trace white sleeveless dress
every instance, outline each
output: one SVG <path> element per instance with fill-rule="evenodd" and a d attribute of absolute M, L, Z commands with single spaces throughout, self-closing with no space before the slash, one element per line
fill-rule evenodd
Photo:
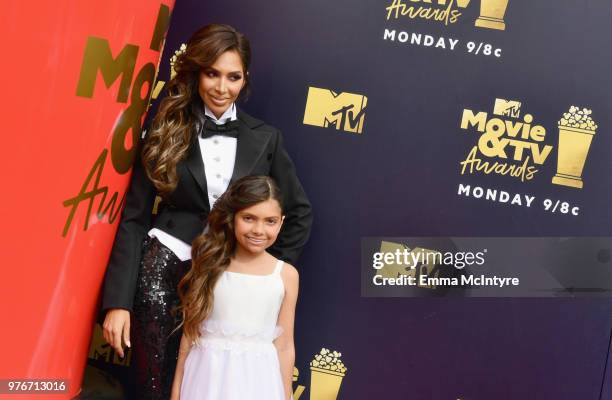
<path fill-rule="evenodd" d="M 284 262 L 279 259 L 271 275 L 252 275 L 227 271 L 223 272 L 214 288 L 214 303 L 211 315 L 201 326 L 201 336 L 191 349 L 186 358 L 180 394 L 180 400 L 287 400 L 290 396 L 285 397 L 278 356 L 273 341 L 282 333 L 281 328 L 276 325 L 285 290 L 280 273 Z"/>

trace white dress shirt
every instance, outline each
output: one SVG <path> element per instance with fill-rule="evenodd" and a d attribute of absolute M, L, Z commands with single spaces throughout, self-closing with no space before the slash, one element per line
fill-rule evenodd
<path fill-rule="evenodd" d="M 220 195 L 224 193 L 228 186 L 233 173 L 236 155 L 237 139 L 232 137 L 217 135 L 203 139 L 200 135 L 198 139 L 203 161 L 207 184 L 208 200 L 211 208 Z M 191 245 L 186 243 L 158 228 L 153 228 L 147 233 L 151 237 L 156 237 L 161 243 L 167 247 L 182 261 L 191 260 Z M 216 124 L 223 124 L 229 121 L 235 121 L 237 117 L 235 104 L 232 104 L 218 120 L 205 104 L 205 115 L 209 117 Z"/>

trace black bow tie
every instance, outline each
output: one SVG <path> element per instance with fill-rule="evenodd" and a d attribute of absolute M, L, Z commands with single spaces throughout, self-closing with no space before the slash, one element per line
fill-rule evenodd
<path fill-rule="evenodd" d="M 233 121 L 229 121 L 224 124 L 215 124 L 208 116 L 205 120 L 204 126 L 200 134 L 203 139 L 213 137 L 211 136 L 219 135 L 236 138 L 238 137 L 238 133 L 239 121 L 237 120 Z"/>

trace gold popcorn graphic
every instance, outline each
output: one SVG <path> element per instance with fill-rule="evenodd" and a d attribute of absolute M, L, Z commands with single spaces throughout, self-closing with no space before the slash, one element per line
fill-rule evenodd
<path fill-rule="evenodd" d="M 174 78 L 176 74 L 175 68 L 175 64 L 178 56 L 186 51 L 186 44 L 183 43 L 178 50 L 175 51 L 173 56 L 170 59 L 170 79 Z M 156 70 L 156 75 L 154 80 L 155 84 L 154 89 L 153 87 L 151 98 L 153 99 L 157 99 L 161 93 L 166 83 L 165 81 L 157 80 L 157 74 L 159 71 L 159 67 Z M 155 205 L 154 210 L 157 209 Z"/>
<path fill-rule="evenodd" d="M 324 348 L 323 347 L 319 354 L 315 355 L 314 359 L 310 363 L 311 374 L 310 395 L 310 400 L 335 400 L 338 395 L 342 381 L 346 373 L 347 369 L 340 359 L 342 355 L 340 352 L 334 351 Z"/>
<path fill-rule="evenodd" d="M 360 134 L 362 133 L 367 102 L 367 97 L 362 95 L 345 92 L 339 94 L 331 90 L 313 87 L 309 87 L 303 123 L 310 125 L 322 127 L 335 127 L 335 129 Z"/>
<path fill-rule="evenodd" d="M 178 50 L 175 51 L 173 56 L 170 59 L 170 74 L 171 80 L 176 75 L 175 66 L 178 56 L 186 52 L 186 47 L 187 47 L 185 43 L 183 43 Z"/>
<path fill-rule="evenodd" d="M 582 176 L 583 170 L 591 143 L 598 127 L 591 116 L 592 112 L 590 109 L 571 106 L 568 112 L 564 113 L 562 118 L 558 121 L 559 133 L 558 160 L 557 161 L 557 172 L 552 181 L 553 184 L 562 185 L 581 189 L 583 186 Z"/>
<path fill-rule="evenodd" d="M 501 30 L 505 30 L 506 27 L 504 19 L 509 0 L 481 0 L 480 15 L 475 22 L 475 26 L 485 28 Z"/>
<path fill-rule="evenodd" d="M 501 99 L 502 98 L 496 98 L 494 106 L 494 110 L 493 112 L 495 115 L 514 118 L 519 118 L 521 109 L 522 103 L 518 101 Z"/>

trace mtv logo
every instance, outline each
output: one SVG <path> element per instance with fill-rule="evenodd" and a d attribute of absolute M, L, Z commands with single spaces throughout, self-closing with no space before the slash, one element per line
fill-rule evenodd
<path fill-rule="evenodd" d="M 366 107 L 368 98 L 362 95 L 345 92 L 339 94 L 331 90 L 313 87 L 309 87 L 308 94 L 303 122 L 305 124 L 322 127 L 333 127 L 338 130 L 342 130 L 359 134 L 362 133 Z"/>
<path fill-rule="evenodd" d="M 520 118 L 520 112 L 522 104 L 518 101 L 508 100 L 497 98 L 495 101 L 493 114 L 506 117 L 516 118 Z"/>
<path fill-rule="evenodd" d="M 385 266 L 376 272 L 383 277 L 390 278 L 396 278 L 402 275 L 411 276 L 415 276 L 415 270 L 411 264 L 407 265 L 392 263 L 385 263 Z M 401 252 L 403 252 L 405 248 L 406 250 L 410 250 L 408 247 L 400 243 L 397 243 L 385 241 L 381 241 L 380 252 L 383 253 L 395 253 L 397 249 Z"/>
<path fill-rule="evenodd" d="M 408 257 L 405 263 L 398 264 L 394 263 L 389 264 L 385 263 L 384 267 L 377 271 L 377 274 L 387 278 L 396 278 L 403 275 L 414 277 L 418 283 L 419 276 L 424 275 L 428 277 L 439 277 L 440 271 L 438 265 L 431 263 L 424 263 L 418 260 L 415 265 L 413 257 Z M 400 243 L 381 241 L 380 253 L 394 253 L 398 250 L 402 253 L 406 250 L 414 254 L 416 259 L 425 261 L 434 259 L 433 255 L 438 254 L 440 251 L 416 247 L 411 249 L 405 245 Z M 419 285 L 421 288 L 436 289 L 436 286 Z"/>
<path fill-rule="evenodd" d="M 108 345 L 103 337 L 102 329 L 99 324 L 96 324 L 94 328 L 92 339 L 90 345 L 89 353 L 88 358 L 95 360 L 104 360 L 104 362 L 109 363 L 112 357 L 112 349 L 109 344 Z"/>
<path fill-rule="evenodd" d="M 96 323 L 90 345 L 88 357 L 93 360 L 100 360 L 106 363 L 111 363 L 115 365 L 126 366 L 130 366 L 131 356 L 131 349 L 125 349 L 125 356 L 122 360 L 118 355 L 104 339 L 102 329 L 100 325 Z"/>

